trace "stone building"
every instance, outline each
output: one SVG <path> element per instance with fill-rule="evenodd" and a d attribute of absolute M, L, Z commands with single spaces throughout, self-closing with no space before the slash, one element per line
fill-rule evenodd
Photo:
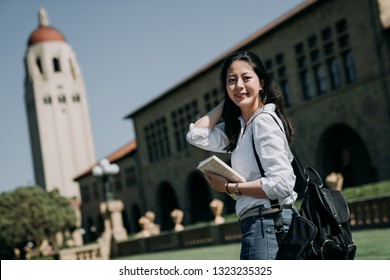
<path fill-rule="evenodd" d="M 131 141 L 107 157 L 111 163 L 115 163 L 121 168 L 118 174 L 110 178 L 109 186 L 114 195 L 114 199 L 120 199 L 124 205 L 122 212 L 123 225 L 127 232 L 135 232 L 139 231 L 138 219 L 142 216 L 141 210 L 143 202 L 142 195 L 138 191 L 143 190 L 138 187 L 140 178 L 136 175 L 139 173 L 135 155 L 137 151 L 137 145 L 135 141 Z M 93 165 L 73 179 L 79 183 L 82 200 L 81 212 L 82 218 L 82 227 L 85 231 L 84 238 L 85 241 L 93 241 L 97 239 L 104 230 L 104 222 L 102 214 L 100 210 L 100 204 L 105 201 L 105 196 L 106 190 L 102 181 L 92 175 L 92 171 Z"/>
<path fill-rule="evenodd" d="M 122 159 L 116 160 L 122 171 L 126 163 L 134 167 L 136 184 L 132 193 L 115 192 L 115 197 L 125 201 L 126 206 L 125 223 L 135 224 L 133 217 L 150 210 L 156 213 L 156 221 L 164 231 L 174 229 L 169 213 L 174 209 L 184 210 L 184 225 L 214 219 L 208 205 L 215 197 L 225 202 L 225 213 L 234 213 L 234 201 L 226 195 L 212 191 L 203 177 L 196 169 L 198 162 L 212 154 L 190 146 L 185 139 L 189 124 L 218 104 L 223 98 L 218 79 L 220 67 L 225 56 L 237 50 L 250 50 L 259 54 L 273 78 L 282 88 L 288 112 L 295 126 L 295 139 L 292 146 L 302 163 L 315 167 L 323 177 L 333 171 L 343 173 L 347 187 L 390 178 L 390 150 L 387 146 L 390 141 L 390 8 L 387 0 L 308 0 L 238 44 L 183 81 L 142 107 L 124 117 L 133 120 L 136 136 L 137 148 Z M 97 188 L 90 171 L 75 179 L 80 183 L 84 212 L 91 212 L 93 202 L 87 200 Z M 229 161 L 228 154 L 217 154 L 224 160 Z M 123 183 L 125 174 L 121 174 Z M 88 185 L 89 191 L 83 190 Z"/>
<path fill-rule="evenodd" d="M 253 51 L 260 55 L 273 78 L 282 88 L 289 114 L 295 126 L 296 132 L 293 148 L 303 163 L 314 167 L 324 176 L 333 171 L 343 172 L 347 187 L 390 178 L 390 150 L 388 146 L 390 139 L 390 96 L 389 92 L 390 78 L 389 40 L 390 36 L 390 9 L 388 1 L 348 0 L 329 0 L 325 1 L 306 1 L 280 18 L 260 30 L 151 102 L 126 116 L 133 120 L 138 144 L 137 153 L 142 187 L 147 194 L 143 208 L 155 211 L 162 228 L 170 228 L 169 213 L 174 208 L 183 209 L 185 224 L 212 218 L 208 205 L 212 198 L 221 197 L 227 203 L 226 212 L 232 212 L 231 198 L 211 191 L 203 177 L 196 170 L 197 163 L 211 154 L 192 147 L 184 140 L 189 124 L 223 99 L 218 80 L 219 70 L 224 57 L 231 52 L 244 49 Z M 221 155 L 227 160 L 229 156 Z"/>

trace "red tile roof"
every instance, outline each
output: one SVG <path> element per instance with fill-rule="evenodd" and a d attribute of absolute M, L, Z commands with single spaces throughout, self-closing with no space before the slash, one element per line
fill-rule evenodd
<path fill-rule="evenodd" d="M 111 163 L 113 163 L 123 158 L 131 153 L 136 150 L 137 146 L 135 139 L 106 157 Z M 73 180 L 76 181 L 92 173 L 92 168 L 99 164 L 98 163 L 97 161 L 96 163 L 80 174 L 76 176 Z"/>

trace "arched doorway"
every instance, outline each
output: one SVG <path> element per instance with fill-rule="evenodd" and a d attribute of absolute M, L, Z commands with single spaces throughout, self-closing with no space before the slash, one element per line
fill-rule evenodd
<path fill-rule="evenodd" d="M 131 231 L 129 217 L 127 212 L 125 208 L 124 208 L 121 213 L 122 215 L 122 219 L 123 227 L 126 229 L 127 233 L 130 233 Z"/>
<path fill-rule="evenodd" d="M 210 201 L 211 202 L 212 198 L 208 184 L 206 180 L 197 172 L 193 172 L 189 177 L 189 187 L 190 205 L 191 223 L 195 223 L 201 221 L 209 221 L 213 219 L 213 216 L 209 206 Z"/>
<path fill-rule="evenodd" d="M 133 231 L 138 232 L 142 229 L 141 228 L 138 222 L 141 216 L 141 211 L 139 206 L 137 205 L 133 205 L 130 212 L 131 214 L 131 229 L 132 227 Z"/>
<path fill-rule="evenodd" d="M 96 231 L 99 237 L 102 233 L 103 233 L 105 229 L 104 226 L 104 220 L 102 214 L 99 214 L 96 219 L 97 219 L 97 224 Z"/>
<path fill-rule="evenodd" d="M 93 241 L 95 241 L 97 238 L 98 237 L 96 232 L 97 230 L 96 226 L 95 225 L 92 217 L 88 217 L 87 219 L 86 226 L 86 231 L 85 238 L 84 242 L 87 243 Z"/>
<path fill-rule="evenodd" d="M 178 200 L 174 191 L 170 184 L 166 182 L 163 182 L 158 188 L 158 203 L 160 210 L 159 214 L 160 220 L 160 226 L 161 230 L 169 230 L 173 228 L 174 226 L 173 222 L 170 216 L 170 214 L 175 208 L 179 208 Z"/>
<path fill-rule="evenodd" d="M 343 188 L 364 184 L 376 181 L 376 172 L 372 165 L 370 156 L 366 145 L 356 131 L 344 124 L 335 124 L 327 129 L 324 133 L 322 137 L 319 151 L 320 161 L 322 164 L 323 175 L 325 176 L 332 172 L 338 172 L 342 174 L 344 178 L 344 183 Z"/>

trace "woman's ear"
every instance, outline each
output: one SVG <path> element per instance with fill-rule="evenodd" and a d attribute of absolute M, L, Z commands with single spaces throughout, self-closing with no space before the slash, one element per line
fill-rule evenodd
<path fill-rule="evenodd" d="M 263 89 L 265 83 L 264 80 L 260 80 L 260 87 Z"/>

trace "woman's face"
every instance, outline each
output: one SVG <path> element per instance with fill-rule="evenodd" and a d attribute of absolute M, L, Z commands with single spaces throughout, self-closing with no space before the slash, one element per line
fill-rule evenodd
<path fill-rule="evenodd" d="M 227 74 L 226 87 L 228 94 L 230 98 L 236 105 L 240 107 L 241 111 L 251 112 L 254 113 L 259 107 L 259 92 L 262 88 L 264 84 L 263 80 L 259 80 L 259 78 L 251 65 L 244 61 L 234 61 L 228 69 Z"/>

